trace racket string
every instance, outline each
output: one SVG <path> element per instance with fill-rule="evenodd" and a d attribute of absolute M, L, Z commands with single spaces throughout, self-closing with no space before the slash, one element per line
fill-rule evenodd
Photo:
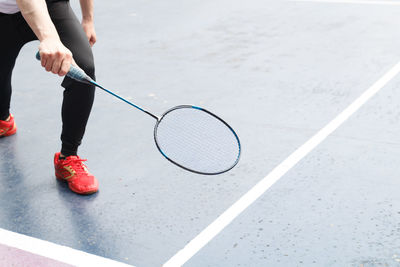
<path fill-rule="evenodd" d="M 161 151 L 172 161 L 188 169 L 203 173 L 217 173 L 222 172 L 234 166 L 239 158 L 240 150 L 239 142 L 232 129 L 221 120 L 213 115 L 200 109 L 188 108 L 179 108 L 166 113 L 158 124 L 156 131 L 156 141 Z"/>

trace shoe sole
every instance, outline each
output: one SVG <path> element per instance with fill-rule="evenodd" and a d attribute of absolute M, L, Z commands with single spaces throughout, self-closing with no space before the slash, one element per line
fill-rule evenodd
<path fill-rule="evenodd" d="M 17 132 L 17 128 L 15 123 L 13 127 L 13 128 L 5 133 L 6 134 L 0 135 L 0 137 L 5 137 L 13 135 Z"/>
<path fill-rule="evenodd" d="M 56 173 L 55 175 L 57 180 L 68 183 L 68 186 L 70 190 L 77 194 L 82 195 L 88 195 L 93 194 L 99 191 L 98 190 L 98 189 L 90 191 L 84 192 L 79 192 L 70 187 L 68 181 L 64 179 Z"/>

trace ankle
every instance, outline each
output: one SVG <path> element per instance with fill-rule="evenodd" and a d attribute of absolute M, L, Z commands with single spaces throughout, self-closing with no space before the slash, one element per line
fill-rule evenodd
<path fill-rule="evenodd" d="M 77 156 L 77 154 L 70 154 L 68 153 L 64 154 L 60 152 L 59 157 L 59 159 L 65 159 L 71 156 Z"/>
<path fill-rule="evenodd" d="M 9 122 L 11 118 L 10 114 L 9 116 L 4 119 L 0 119 L 2 121 L 4 121 Z"/>

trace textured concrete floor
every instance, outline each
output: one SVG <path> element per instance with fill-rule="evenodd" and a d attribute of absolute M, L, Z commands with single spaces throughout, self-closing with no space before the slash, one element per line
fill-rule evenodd
<path fill-rule="evenodd" d="M 161 158 L 152 140 L 153 119 L 102 92 L 98 93 L 80 155 L 89 159 L 88 166 L 100 181 L 100 193 L 82 198 L 69 192 L 66 186 L 53 178 L 52 156 L 59 148 L 61 88 L 59 78 L 44 72 L 34 58 L 38 43 L 30 43 L 22 50 L 13 76 L 14 88 L 12 109 L 19 127 L 17 136 L 0 139 L 0 227 L 138 266 L 159 266 L 172 256 L 298 147 L 338 114 L 400 59 L 399 6 L 249 0 L 187 1 L 96 1 L 96 19 L 98 42 L 94 47 L 98 82 L 158 114 L 177 104 L 193 104 L 205 107 L 224 118 L 237 130 L 243 144 L 243 154 L 240 164 L 229 173 L 213 177 L 202 176 L 182 171 Z M 302 161 L 184 266 L 400 266 L 400 251 L 399 150 L 399 78 L 396 78 L 337 131 Z"/>

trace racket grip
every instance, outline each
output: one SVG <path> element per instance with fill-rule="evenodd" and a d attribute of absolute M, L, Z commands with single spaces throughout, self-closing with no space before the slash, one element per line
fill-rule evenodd
<path fill-rule="evenodd" d="M 73 79 L 83 83 L 89 83 L 94 81 L 82 70 L 82 69 L 75 65 L 71 64 L 69 72 L 65 75 Z M 40 54 L 38 51 L 36 54 L 36 59 L 40 61 Z"/>

